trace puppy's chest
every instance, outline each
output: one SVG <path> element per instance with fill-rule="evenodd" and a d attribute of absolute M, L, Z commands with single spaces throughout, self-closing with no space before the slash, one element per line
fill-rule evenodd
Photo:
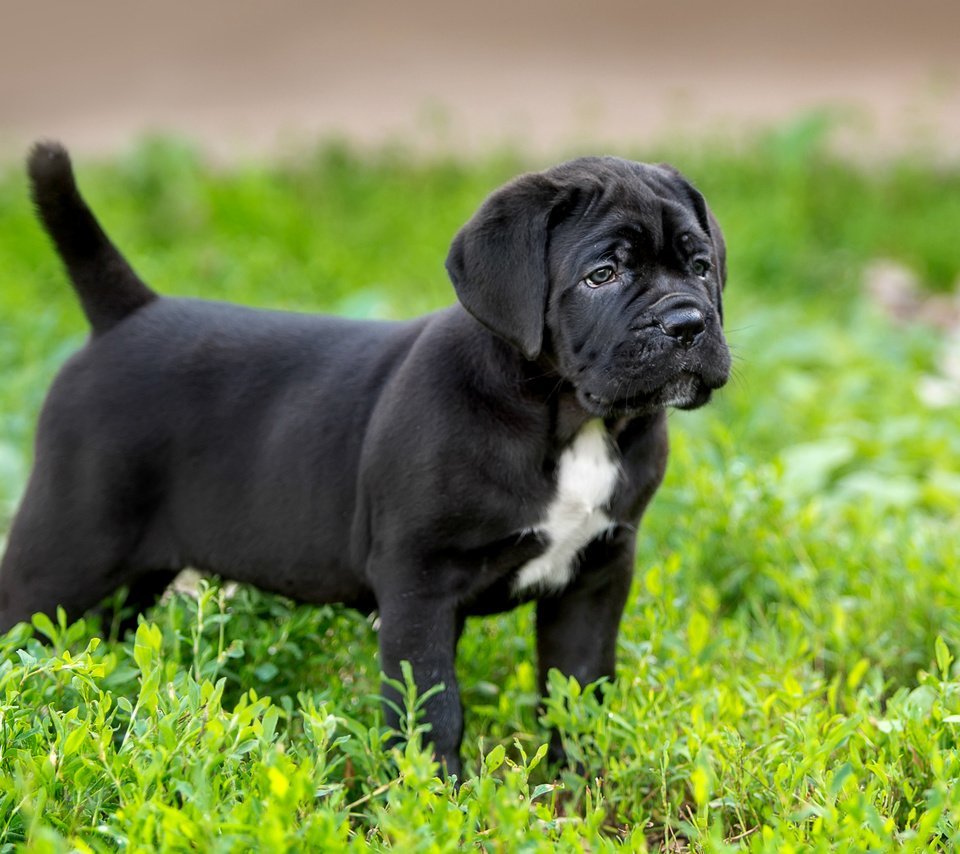
<path fill-rule="evenodd" d="M 544 552 L 520 568 L 513 582 L 513 592 L 518 594 L 533 590 L 559 590 L 568 584 L 574 574 L 579 553 L 593 540 L 610 530 L 615 524 L 609 516 L 608 511 L 620 474 L 617 458 L 603 422 L 598 419 L 585 424 L 558 461 L 555 490 L 540 522 L 531 529 L 547 544 Z"/>

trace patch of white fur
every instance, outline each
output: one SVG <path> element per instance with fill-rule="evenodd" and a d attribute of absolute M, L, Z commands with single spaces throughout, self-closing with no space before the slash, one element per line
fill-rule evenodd
<path fill-rule="evenodd" d="M 610 529 L 614 524 L 605 511 L 617 484 L 619 469 L 603 420 L 594 419 L 583 426 L 568 449 L 563 452 L 558 462 L 556 491 L 542 521 L 531 530 L 548 541 L 545 552 L 522 567 L 516 577 L 513 586 L 514 593 L 518 594 L 528 589 L 558 590 L 567 585 L 573 576 L 577 555 L 588 543 Z"/>
<path fill-rule="evenodd" d="M 680 405 L 687 405 L 693 400 L 696 381 L 693 377 L 684 377 L 677 381 L 672 389 L 670 394 L 661 404 L 661 408 Z"/>

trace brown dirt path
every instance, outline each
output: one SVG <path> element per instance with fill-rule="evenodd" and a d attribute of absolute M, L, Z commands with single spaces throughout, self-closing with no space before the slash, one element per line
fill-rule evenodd
<path fill-rule="evenodd" d="M 419 145 L 478 149 L 507 141 L 537 152 L 626 147 L 677 134 L 738 133 L 826 103 L 857 108 L 853 145 L 884 151 L 922 143 L 952 155 L 960 154 L 960 4 L 956 0 L 760 2 L 756 0 L 693 0 L 655 4 L 641 0 L 480 0 L 411 0 L 407 3 L 222 0 L 166 0 L 152 4 L 115 0 L 32 0 L 3 4 L 0 20 L 0 157 L 19 157 L 28 141 L 39 135 L 56 136 L 80 151 L 113 150 L 154 129 L 183 133 L 222 153 L 257 153 L 323 132 L 373 144 L 397 136 Z"/>

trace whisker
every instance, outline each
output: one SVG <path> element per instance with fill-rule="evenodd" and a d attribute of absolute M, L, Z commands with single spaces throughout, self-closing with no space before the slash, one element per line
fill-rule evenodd
<path fill-rule="evenodd" d="M 739 332 L 747 331 L 753 329 L 758 328 L 759 324 L 746 324 L 746 325 L 729 328 L 724 328 L 724 334 L 726 335 L 735 334 Z"/>
<path fill-rule="evenodd" d="M 535 381 L 551 375 L 556 372 L 552 370 L 546 370 L 542 373 L 536 374 L 528 377 L 523 380 L 523 383 L 527 383 Z"/>
<path fill-rule="evenodd" d="M 557 395 L 563 384 L 564 380 L 561 376 L 557 382 L 552 389 L 546 396 L 546 400 L 550 400 L 556 395 Z"/>

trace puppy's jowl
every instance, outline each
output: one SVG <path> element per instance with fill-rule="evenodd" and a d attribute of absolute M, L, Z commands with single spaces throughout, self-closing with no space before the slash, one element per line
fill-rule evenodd
<path fill-rule="evenodd" d="M 431 315 L 403 322 L 360 322 L 159 296 L 141 281 L 109 241 L 78 193 L 65 150 L 42 143 L 28 159 L 35 203 L 66 267 L 92 329 L 90 340 L 59 372 L 39 418 L 35 464 L 0 567 L 0 630 L 61 605 L 75 618 L 125 583 L 138 607 L 147 605 L 180 569 L 191 566 L 312 603 L 338 602 L 379 611 L 381 669 L 395 679 L 407 659 L 420 689 L 444 683 L 425 707 L 435 753 L 457 775 L 463 720 L 455 672 L 455 651 L 466 616 L 503 611 L 535 598 L 540 684 L 553 667 L 586 683 L 613 674 L 616 636 L 633 571 L 637 522 L 665 472 L 668 407 L 700 407 L 727 379 L 730 359 L 721 329 L 725 252 L 721 231 L 700 194 L 673 169 L 610 158 L 583 158 L 516 179 L 492 194 L 454 239 L 446 263 L 460 303 Z"/>

